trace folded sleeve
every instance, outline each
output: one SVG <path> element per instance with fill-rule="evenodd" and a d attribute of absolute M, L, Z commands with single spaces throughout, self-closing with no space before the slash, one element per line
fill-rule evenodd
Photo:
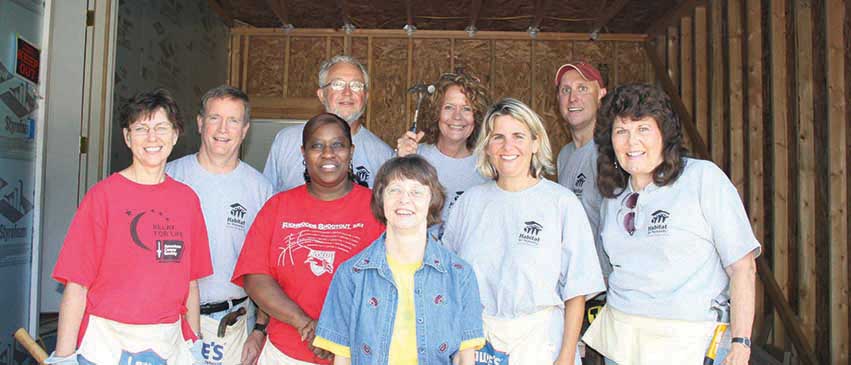
<path fill-rule="evenodd" d="M 53 278 L 64 285 L 70 281 L 88 288 L 96 277 L 104 254 L 104 249 L 107 233 L 107 198 L 102 186 L 97 185 L 86 194 L 72 220 L 52 274 Z"/>
<path fill-rule="evenodd" d="M 576 196 L 566 195 L 562 200 L 560 212 L 562 216 L 562 235 L 561 258 L 562 265 L 558 283 L 559 293 L 563 302 L 581 295 L 591 297 L 605 290 L 605 285 L 597 253 L 593 234 L 584 209 Z"/>

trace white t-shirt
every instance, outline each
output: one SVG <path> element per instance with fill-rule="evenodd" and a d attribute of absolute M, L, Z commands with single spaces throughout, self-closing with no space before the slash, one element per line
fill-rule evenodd
<path fill-rule="evenodd" d="M 582 203 L 594 234 L 598 257 L 604 277 L 608 277 L 612 270 L 609 259 L 602 246 L 599 232 L 600 210 L 603 198 L 600 194 L 596 184 L 597 174 L 597 159 L 598 153 L 596 144 L 591 140 L 577 150 L 575 143 L 571 142 L 563 147 L 557 158 L 558 182 L 572 191 Z"/>
<path fill-rule="evenodd" d="M 685 159 L 685 166 L 681 176 L 671 185 L 659 187 L 652 183 L 639 192 L 635 214 L 635 232 L 630 236 L 623 225 L 624 218 L 630 211 L 623 202 L 633 191 L 629 182 L 625 191 L 614 199 L 605 199 L 603 204 L 601 232 L 604 245 L 614 267 L 609 278 L 608 304 L 621 311 L 631 314 L 659 318 L 701 321 L 716 320 L 716 314 L 711 307 L 729 302 L 729 279 L 724 269 L 753 250 L 757 256 L 761 248 L 753 233 L 741 200 L 731 182 L 718 167 L 711 162 L 697 159 Z"/>
<path fill-rule="evenodd" d="M 278 132 L 270 149 L 263 173 L 273 185 L 276 192 L 288 190 L 304 184 L 304 175 L 305 169 L 303 157 L 301 152 L 303 124 L 282 129 Z M 383 163 L 394 156 L 393 150 L 379 138 L 362 126 L 352 137 L 355 150 L 352 157 L 353 171 L 360 179 L 367 182 L 369 187 L 373 186 L 375 174 Z"/>
<path fill-rule="evenodd" d="M 207 171 L 199 164 L 196 154 L 191 154 L 166 164 L 166 173 L 174 179 L 190 186 L 199 197 L 208 233 L 213 269 L 213 275 L 198 280 L 201 304 L 212 303 L 245 297 L 246 293 L 242 288 L 230 282 L 235 265 L 243 245 L 245 237 L 257 213 L 273 192 L 272 186 L 265 177 L 252 167 L 241 161 L 233 171 L 223 174 L 217 174 Z"/>
<path fill-rule="evenodd" d="M 485 314 L 499 318 L 512 319 L 554 306 L 563 307 L 564 301 L 580 295 L 592 295 L 606 290 L 601 273 L 590 227 L 581 204 L 574 194 L 562 186 L 543 178 L 535 185 L 519 192 L 504 191 L 493 181 L 468 189 L 451 210 L 443 238 L 444 245 L 472 265 L 477 276 Z"/>
<path fill-rule="evenodd" d="M 476 168 L 476 158 L 474 154 L 464 158 L 455 158 L 444 155 L 435 145 L 425 144 L 419 145 L 417 153 L 429 162 L 437 171 L 439 180 L 445 189 L 446 198 L 441 216 L 444 222 L 448 219 L 449 211 L 468 188 L 488 182 L 488 180 L 480 175 Z"/>

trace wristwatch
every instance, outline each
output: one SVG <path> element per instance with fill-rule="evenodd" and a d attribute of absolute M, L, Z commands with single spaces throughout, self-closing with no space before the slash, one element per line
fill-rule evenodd
<path fill-rule="evenodd" d="M 744 345 L 749 348 L 751 348 L 751 339 L 746 337 L 733 337 L 731 343 L 740 343 Z"/>
<path fill-rule="evenodd" d="M 267 323 L 265 324 L 255 323 L 253 330 L 258 331 L 259 331 L 265 335 L 267 335 L 266 328 L 268 324 Z"/>

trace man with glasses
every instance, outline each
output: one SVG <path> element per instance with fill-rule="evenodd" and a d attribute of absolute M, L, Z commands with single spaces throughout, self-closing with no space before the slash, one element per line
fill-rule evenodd
<path fill-rule="evenodd" d="M 596 186 L 597 168 L 597 147 L 593 140 L 597 111 L 606 92 L 605 84 L 598 69 L 586 62 L 573 62 L 561 66 L 556 73 L 555 81 L 559 111 L 571 133 L 572 141 L 561 149 L 557 159 L 558 182 L 572 191 L 582 203 L 592 228 L 603 275 L 607 279 L 612 270 L 608 257 L 602 248 L 599 232 L 600 209 L 602 198 Z"/>
<path fill-rule="evenodd" d="M 394 155 L 393 150 L 378 137 L 361 125 L 368 97 L 369 76 L 365 67 L 351 56 L 337 55 L 322 63 L 318 76 L 319 86 L 316 92 L 326 111 L 337 115 L 349 123 L 355 148 L 352 160 L 351 172 L 359 182 L 371 187 L 374 180 L 374 175 L 382 164 Z M 263 173 L 272 183 L 277 191 L 283 191 L 304 184 L 305 167 L 303 158 L 300 150 L 303 126 L 296 126 L 282 129 L 276 136 L 269 153 Z"/>
<path fill-rule="evenodd" d="M 165 170 L 169 176 L 190 186 L 199 197 L 207 228 L 214 271 L 212 276 L 199 280 L 202 337 L 203 343 L 202 354 L 208 364 L 232 365 L 236 364 L 253 365 L 265 340 L 265 326 L 269 318 L 258 310 L 255 322 L 254 307 L 242 288 L 231 283 L 230 279 L 247 232 L 260 208 L 273 193 L 273 187 L 265 177 L 251 166 L 239 160 L 239 149 L 249 130 L 250 103 L 247 95 L 240 90 L 223 84 L 208 91 L 202 98 L 197 123 L 201 136 L 201 145 L 198 152 L 168 163 Z"/>

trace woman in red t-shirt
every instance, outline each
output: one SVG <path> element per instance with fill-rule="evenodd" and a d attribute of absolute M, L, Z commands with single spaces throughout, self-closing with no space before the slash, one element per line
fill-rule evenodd
<path fill-rule="evenodd" d="M 53 273 L 53 278 L 66 285 L 60 307 L 56 350 L 46 363 L 69 365 L 94 363 L 98 364 L 137 363 L 181 365 L 202 363 L 200 340 L 196 341 L 199 330 L 199 294 L 196 280 L 212 274 L 208 239 L 199 201 L 191 188 L 165 175 L 166 161 L 183 128 L 179 108 L 167 91 L 159 89 L 137 95 L 122 108 L 120 120 L 124 139 L 132 154 L 132 162 L 129 167 L 108 177 L 91 188 L 84 198 L 70 226 Z"/>
<path fill-rule="evenodd" d="M 233 282 L 243 287 L 262 310 L 270 315 L 267 342 L 258 360 L 258 365 L 273 364 L 330 364 L 331 353 L 312 346 L 315 329 L 327 291 L 336 268 L 343 262 L 373 242 L 385 229 L 370 213 L 371 190 L 355 182 L 351 161 L 354 149 L 350 127 L 345 121 L 333 114 L 323 113 L 310 119 L 303 128 L 302 141 L 306 184 L 273 196 L 259 212 L 247 235 L 233 275 Z"/>

